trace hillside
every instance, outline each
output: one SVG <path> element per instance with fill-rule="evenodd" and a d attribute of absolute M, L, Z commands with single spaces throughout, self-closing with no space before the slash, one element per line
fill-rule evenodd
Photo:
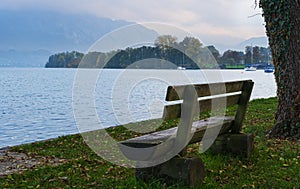
<path fill-rule="evenodd" d="M 251 44 L 254 48 L 254 46 L 267 47 L 269 46 L 268 42 L 268 38 L 265 36 L 261 36 L 263 37 L 253 37 L 242 42 L 235 46 L 237 47 L 234 48 L 244 51 L 246 46 L 251 46 Z"/>
<path fill-rule="evenodd" d="M 75 50 L 84 51 L 94 43 L 98 38 L 111 31 L 118 28 L 133 23 L 121 20 L 113 20 L 106 18 L 101 18 L 89 15 L 83 15 L 52 12 L 32 11 L 0 11 L 0 23 L 1 27 L 0 34 L 0 66 L 24 67 L 25 66 L 43 66 L 44 62 L 46 62 L 50 54 L 62 51 L 68 51 Z"/>

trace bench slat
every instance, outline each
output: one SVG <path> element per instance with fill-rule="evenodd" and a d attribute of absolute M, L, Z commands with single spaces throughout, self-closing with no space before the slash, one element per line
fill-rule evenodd
<path fill-rule="evenodd" d="M 234 133 L 238 133 L 241 131 L 243 122 L 245 117 L 248 103 L 249 102 L 252 91 L 254 84 L 254 82 L 250 81 L 244 83 L 243 88 L 242 94 L 238 104 L 239 105 L 236 112 L 234 125 L 233 126 L 232 132 Z"/>
<path fill-rule="evenodd" d="M 163 118 L 166 120 L 180 118 L 181 116 L 181 104 L 175 104 L 173 105 L 169 105 L 164 107 L 164 111 Z M 222 103 L 225 103 L 226 101 L 226 107 L 237 104 L 241 95 L 242 94 L 236 94 L 234 95 L 222 97 L 214 98 L 214 103 L 218 103 L 218 101 Z M 212 107 L 212 99 L 209 99 L 205 100 L 199 101 L 199 105 L 200 111 L 199 113 L 210 111 Z"/>
<path fill-rule="evenodd" d="M 220 130 L 219 135 L 228 132 L 231 128 L 232 123 L 233 125 L 234 118 L 232 117 L 212 117 L 208 120 L 203 120 L 197 121 L 193 123 L 191 132 L 193 133 L 193 137 L 191 139 L 189 143 L 190 144 L 201 141 L 204 135 L 205 131 L 214 129 L 217 127 L 221 127 Z M 177 127 L 176 127 L 165 130 L 156 132 L 138 137 L 119 142 L 125 145 L 133 147 L 140 148 L 148 147 L 160 144 L 167 140 L 171 137 L 176 137 Z M 206 137 L 214 137 L 209 135 Z"/>
<path fill-rule="evenodd" d="M 196 91 L 198 95 L 198 97 L 203 97 L 207 96 L 216 95 L 241 91 L 244 83 L 245 82 L 251 80 L 245 80 L 243 81 L 238 81 L 230 82 L 222 83 L 218 83 L 204 84 L 194 85 Z M 171 101 L 182 100 L 182 97 L 185 85 L 181 85 L 179 86 L 169 86 L 167 90 L 166 99 L 166 101 Z"/>

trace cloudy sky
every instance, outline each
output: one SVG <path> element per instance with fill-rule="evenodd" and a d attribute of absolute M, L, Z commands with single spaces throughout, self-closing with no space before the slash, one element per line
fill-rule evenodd
<path fill-rule="evenodd" d="M 1 0 L 0 9 L 22 10 L 27 9 L 52 10 L 64 12 L 81 13 L 86 13 L 102 17 L 106 17 L 114 19 L 122 19 L 137 22 L 159 22 L 174 25 L 184 29 L 200 38 L 206 44 L 232 45 L 233 46 L 244 40 L 254 37 L 265 36 L 264 22 L 261 15 L 250 17 L 261 12 L 259 8 L 254 9 L 254 0 Z"/>

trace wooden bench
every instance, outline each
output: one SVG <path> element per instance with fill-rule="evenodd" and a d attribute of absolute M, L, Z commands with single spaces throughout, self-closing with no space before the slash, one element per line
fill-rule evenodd
<path fill-rule="evenodd" d="M 167 90 L 166 101 L 170 103 L 164 107 L 163 119 L 167 120 L 179 118 L 179 126 L 130 139 L 121 142 L 122 145 L 128 146 L 130 150 L 122 149 L 124 155 L 140 164 L 149 162 L 161 161 L 159 165 L 152 165 L 149 163 L 150 167 L 146 168 L 137 166 L 136 173 L 137 178 L 145 180 L 153 178 L 166 178 L 176 180 L 180 180 L 189 185 L 198 185 L 204 177 L 204 166 L 199 157 L 186 158 L 176 154 L 184 154 L 187 145 L 194 143 L 201 142 L 203 151 L 210 147 L 213 152 L 218 153 L 228 152 L 245 156 L 249 156 L 253 148 L 253 135 L 241 133 L 243 122 L 254 83 L 250 80 L 229 82 L 193 85 L 169 86 Z M 223 116 L 214 116 L 204 120 L 194 121 L 198 114 L 210 111 L 220 112 Z M 235 116 L 231 117 L 224 116 L 224 113 L 227 107 L 237 105 Z M 138 149 L 137 151 L 131 150 L 134 148 Z M 139 151 L 144 148 L 146 151 Z M 158 145 L 160 147 L 155 149 Z"/>

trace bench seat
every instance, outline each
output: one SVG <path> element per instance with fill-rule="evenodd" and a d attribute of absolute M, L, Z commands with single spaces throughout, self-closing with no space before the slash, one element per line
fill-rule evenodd
<path fill-rule="evenodd" d="M 220 131 L 218 134 L 220 135 L 228 132 L 233 124 L 234 120 L 234 117 L 210 117 L 212 118 L 197 121 L 193 122 L 191 131 L 193 135 L 193 136 L 190 141 L 189 144 L 195 143 L 201 141 L 204 135 L 204 133 L 210 129 L 219 129 Z M 160 131 L 145 135 L 129 139 L 121 142 L 121 144 L 123 144 L 132 147 L 140 148 L 149 147 L 163 143 L 171 137 L 176 137 L 177 130 L 177 126 L 169 129 Z"/>

